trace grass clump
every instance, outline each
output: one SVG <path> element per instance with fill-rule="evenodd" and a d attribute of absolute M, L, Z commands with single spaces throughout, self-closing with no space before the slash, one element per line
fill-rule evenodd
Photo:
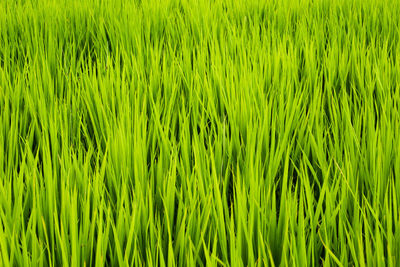
<path fill-rule="evenodd" d="M 27 0 L 0 2 L 0 261 L 2 266 L 281 266 L 396 266 L 400 260 L 400 87 L 399 2 L 370 0 L 224 1 L 220 0 L 80 1 Z"/>

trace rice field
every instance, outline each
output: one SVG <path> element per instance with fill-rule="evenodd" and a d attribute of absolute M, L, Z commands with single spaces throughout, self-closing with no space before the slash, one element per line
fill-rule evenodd
<path fill-rule="evenodd" d="M 85 0 L 8 0 L 0 2 L 0 266 L 400 266 L 400 2 L 395 0 L 263 0 L 236 1 L 232 0 Z"/>

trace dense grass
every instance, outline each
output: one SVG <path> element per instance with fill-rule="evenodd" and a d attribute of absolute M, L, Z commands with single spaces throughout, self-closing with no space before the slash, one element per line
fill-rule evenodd
<path fill-rule="evenodd" d="M 400 256 L 400 2 L 386 0 L 222 1 L 200 0 L 100 1 L 7 0 L 0 3 L 0 266 L 84 266 L 121 265 L 172 266 L 279 266 L 399 266 Z"/>

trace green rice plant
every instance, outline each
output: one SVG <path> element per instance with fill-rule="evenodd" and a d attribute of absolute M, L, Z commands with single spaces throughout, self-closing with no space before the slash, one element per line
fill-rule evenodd
<path fill-rule="evenodd" d="M 151 0 L 147 1 L 121 0 L 17 0 L 0 2 L 0 266 L 397 266 L 400 259 L 400 67 L 399 25 L 400 2 L 389 0 L 319 0 L 269 1 Z"/>

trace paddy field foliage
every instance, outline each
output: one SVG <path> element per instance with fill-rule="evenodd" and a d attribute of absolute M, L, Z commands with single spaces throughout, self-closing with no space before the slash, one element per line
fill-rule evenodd
<path fill-rule="evenodd" d="M 0 2 L 0 266 L 373 266 L 399 266 L 400 256 L 400 2 L 387 0 L 298 0 L 288 1 L 157 0 L 139 1 L 10 0 Z"/>

